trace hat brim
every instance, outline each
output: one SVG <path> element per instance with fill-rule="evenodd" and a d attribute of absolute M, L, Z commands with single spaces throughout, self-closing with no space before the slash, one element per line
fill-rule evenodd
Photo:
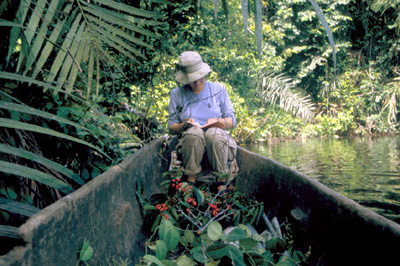
<path fill-rule="evenodd" d="M 182 84 L 188 84 L 206 76 L 207 74 L 211 72 L 210 66 L 208 64 L 204 63 L 203 62 L 203 66 L 198 71 L 191 73 L 187 74 L 181 71 L 176 72 L 175 80 Z"/>

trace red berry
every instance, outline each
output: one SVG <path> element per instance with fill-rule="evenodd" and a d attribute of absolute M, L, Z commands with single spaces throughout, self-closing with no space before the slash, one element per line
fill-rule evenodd
<path fill-rule="evenodd" d="M 197 202 L 195 201 L 193 201 L 192 205 L 195 206 L 197 205 Z"/>
<path fill-rule="evenodd" d="M 171 186 L 173 188 L 175 188 L 175 183 L 172 183 Z"/>
<path fill-rule="evenodd" d="M 159 204 L 157 204 L 156 207 L 157 210 L 160 210 L 162 206 Z"/>

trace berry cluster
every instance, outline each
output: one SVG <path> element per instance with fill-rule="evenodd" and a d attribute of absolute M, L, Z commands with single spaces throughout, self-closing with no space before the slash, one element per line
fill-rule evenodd
<path fill-rule="evenodd" d="M 177 179 L 173 179 L 171 183 L 171 186 L 170 186 L 172 190 L 176 190 L 177 191 L 181 188 L 182 188 L 183 183 L 182 182 L 180 178 L 175 178 Z M 184 189 L 182 189 L 182 192 L 184 192 Z"/>
<path fill-rule="evenodd" d="M 163 213 L 163 212 L 168 210 L 169 208 L 170 207 L 165 204 L 167 203 L 162 203 L 164 204 L 158 204 L 157 203 L 156 208 L 160 213 L 160 215 L 165 217 L 167 221 L 168 219 L 169 221 L 168 215 Z"/>

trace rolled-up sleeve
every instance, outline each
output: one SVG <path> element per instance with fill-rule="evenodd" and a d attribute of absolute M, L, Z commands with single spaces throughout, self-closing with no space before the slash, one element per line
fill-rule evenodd
<path fill-rule="evenodd" d="M 169 106 L 168 110 L 169 114 L 168 119 L 168 128 L 170 128 L 172 124 L 179 123 L 181 122 L 178 113 L 178 104 L 179 106 L 178 99 L 177 90 L 175 89 L 171 91 Z"/>
<path fill-rule="evenodd" d="M 222 116 L 223 118 L 230 117 L 232 118 L 233 122 L 233 128 L 235 128 L 237 123 L 236 122 L 235 114 L 234 109 L 229 97 L 228 93 L 225 88 L 224 88 L 223 92 L 221 96 Z"/>

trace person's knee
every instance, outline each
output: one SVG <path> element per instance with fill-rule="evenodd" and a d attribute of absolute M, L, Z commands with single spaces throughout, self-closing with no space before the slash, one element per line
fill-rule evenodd
<path fill-rule="evenodd" d="M 207 143 L 226 143 L 227 138 L 226 135 L 226 134 L 222 129 L 218 128 L 211 128 L 207 130 L 205 134 L 205 138 Z"/>
<path fill-rule="evenodd" d="M 202 130 L 196 127 L 189 128 L 186 133 L 185 131 L 184 138 L 184 143 L 199 144 L 204 145 L 204 134 Z"/>

